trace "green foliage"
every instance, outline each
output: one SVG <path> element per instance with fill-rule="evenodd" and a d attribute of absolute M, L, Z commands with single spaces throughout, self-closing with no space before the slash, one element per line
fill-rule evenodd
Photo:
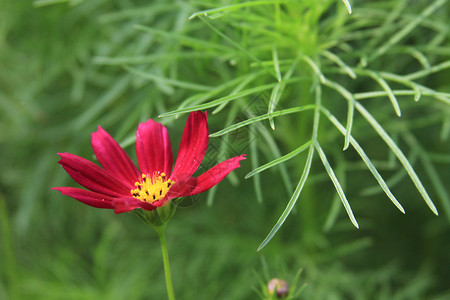
<path fill-rule="evenodd" d="M 0 11 L 0 147 L 1 151 L 0 210 L 1 254 L 6 263 L 0 267 L 0 299 L 161 299 L 165 298 L 164 276 L 157 236 L 132 215 L 118 215 L 90 208 L 50 191 L 49 187 L 71 185 L 69 177 L 58 167 L 56 152 L 70 152 L 94 160 L 88 137 L 100 123 L 132 155 L 137 123 L 156 117 L 170 130 L 174 145 L 178 145 L 187 111 L 208 110 L 211 136 L 205 167 L 232 155 L 247 153 L 248 159 L 227 181 L 200 198 L 185 199 L 168 227 L 168 243 L 176 292 L 180 299 L 255 299 L 258 295 L 251 288 L 259 284 L 252 270 L 260 274 L 261 264 L 256 249 L 262 250 L 271 270 L 294 278 L 297 270 L 303 269 L 298 285 L 306 284 L 298 299 L 445 299 L 450 291 L 448 283 L 450 199 L 448 186 L 450 155 L 450 58 L 449 3 L 445 0 L 354 1 L 314 0 L 202 1 L 74 0 L 6 1 Z M 385 204 L 382 200 L 389 199 L 404 216 Z"/>

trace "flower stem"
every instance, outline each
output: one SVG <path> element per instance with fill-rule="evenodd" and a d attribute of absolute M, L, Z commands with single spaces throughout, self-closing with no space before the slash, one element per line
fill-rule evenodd
<path fill-rule="evenodd" d="M 165 224 L 164 226 L 156 227 L 155 228 L 159 236 L 161 245 L 161 248 L 163 256 L 164 267 L 165 273 L 166 286 L 168 297 L 169 300 L 175 300 L 172 281 L 170 268 L 169 259 L 167 248 L 165 233 Z"/>

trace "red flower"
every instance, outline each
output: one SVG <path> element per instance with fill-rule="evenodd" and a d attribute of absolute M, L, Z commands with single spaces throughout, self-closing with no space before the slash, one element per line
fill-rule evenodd
<path fill-rule="evenodd" d="M 218 164 L 197 177 L 192 176 L 203 160 L 208 144 L 208 126 L 206 113 L 198 111 L 190 113 L 182 137 L 177 159 L 173 168 L 173 158 L 172 149 L 167 129 L 162 125 L 150 119 L 146 122 L 139 125 L 136 135 L 136 152 L 140 170 L 135 166 L 127 154 L 113 138 L 99 126 L 97 131 L 92 134 L 91 142 L 95 155 L 103 168 L 85 159 L 70 153 L 58 153 L 62 160 L 58 162 L 73 179 L 88 190 L 69 187 L 56 187 L 51 189 L 57 190 L 64 194 L 93 207 L 114 209 L 115 213 L 123 213 L 139 208 L 150 211 L 168 204 L 170 199 L 198 194 L 207 190 L 217 184 L 234 169 L 240 167 L 239 161 L 245 159 L 245 155 L 234 157 Z"/>

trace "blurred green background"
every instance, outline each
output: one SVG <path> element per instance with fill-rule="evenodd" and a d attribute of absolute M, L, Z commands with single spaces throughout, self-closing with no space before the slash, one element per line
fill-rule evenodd
<path fill-rule="evenodd" d="M 307 142 L 313 130 L 313 111 L 275 118 L 275 132 L 265 120 L 212 139 L 202 169 L 234 155 L 247 153 L 248 159 L 213 191 L 184 200 L 168 227 L 168 245 L 177 299 L 257 299 L 262 282 L 276 276 L 293 283 L 296 272 L 303 269 L 297 285 L 307 284 L 297 299 L 450 299 L 450 205 L 449 201 L 450 155 L 450 50 L 449 3 L 445 1 L 352 1 L 353 13 L 349 15 L 342 1 L 251 1 L 252 5 L 239 1 L 139 1 L 129 0 L 17 1 L 7 0 L 0 3 L 0 258 L 0 299 L 166 299 L 161 251 L 156 233 L 132 214 L 115 215 L 112 211 L 94 209 L 49 189 L 55 186 L 76 186 L 58 164 L 57 152 L 69 152 L 95 161 L 90 145 L 90 135 L 100 124 L 134 157 L 134 136 L 138 123 L 167 112 L 223 99 L 219 105 L 208 107 L 210 133 L 266 112 L 271 104 L 278 110 L 315 103 L 321 74 L 348 89 L 377 119 L 407 156 L 441 215 L 436 216 L 430 211 L 400 163 L 363 117 L 355 112 L 352 135 L 359 141 L 407 212 L 405 216 L 394 207 L 351 147 L 343 153 L 344 138 L 322 114 L 317 137 L 346 193 L 361 229 L 356 229 L 349 220 L 316 152 L 309 177 L 294 209 L 273 239 L 260 252 L 256 251 L 286 207 L 305 166 L 307 151 L 250 179 L 243 179 L 248 172 L 285 154 Z M 408 78 L 424 87 L 420 101 L 414 102 L 415 87 L 390 82 L 392 90 L 409 90 L 397 99 L 403 115 L 397 118 L 388 96 L 364 98 L 364 93 L 384 91 L 378 77 L 383 72 L 400 75 L 417 74 Z M 335 89 L 323 86 L 322 103 L 346 126 L 347 100 Z M 159 119 L 170 131 L 174 152 L 178 147 L 187 113 Z M 273 95 L 277 77 L 277 60 L 282 77 L 289 80 L 276 100 Z M 191 18 L 195 12 L 229 6 Z M 344 65 L 350 66 L 358 78 L 352 79 Z"/>

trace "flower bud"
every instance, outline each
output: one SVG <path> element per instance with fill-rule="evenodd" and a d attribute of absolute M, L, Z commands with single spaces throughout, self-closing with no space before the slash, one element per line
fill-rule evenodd
<path fill-rule="evenodd" d="M 276 278 L 269 280 L 268 287 L 267 285 L 269 295 L 274 295 L 272 294 L 276 293 L 276 297 L 280 299 L 283 298 L 287 297 L 289 293 L 289 286 L 287 282 L 283 280 Z"/>

